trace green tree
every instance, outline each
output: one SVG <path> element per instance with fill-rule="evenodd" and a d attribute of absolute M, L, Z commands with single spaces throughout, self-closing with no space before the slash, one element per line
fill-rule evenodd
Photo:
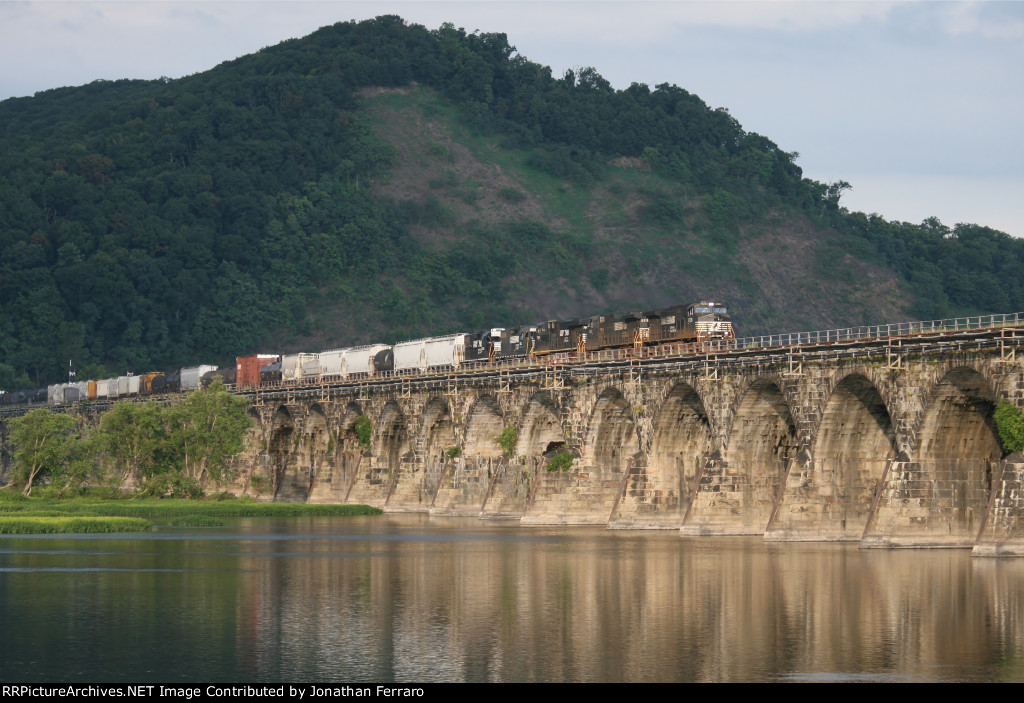
<path fill-rule="evenodd" d="M 23 495 L 30 495 L 35 481 L 48 475 L 64 473 L 75 454 L 78 428 L 75 418 L 40 407 L 10 421 L 10 436 L 13 447 L 12 482 L 24 482 Z"/>
<path fill-rule="evenodd" d="M 139 482 L 153 473 L 156 457 L 162 442 L 166 441 L 166 432 L 164 426 L 164 409 L 155 402 L 138 403 L 125 401 L 116 403 L 111 409 L 104 413 L 100 421 L 98 440 L 99 448 L 110 461 L 118 477 L 117 484 L 122 485 L 132 479 Z"/>
<path fill-rule="evenodd" d="M 168 457 L 183 478 L 203 485 L 208 478 L 218 483 L 225 479 L 225 464 L 227 459 L 242 449 L 246 432 L 253 423 L 246 411 L 246 401 L 227 392 L 221 381 L 216 379 L 208 388 L 195 390 L 180 403 L 165 409 Z"/>
<path fill-rule="evenodd" d="M 66 460 L 49 473 L 50 487 L 59 495 L 80 492 L 87 486 L 95 484 L 101 476 L 100 452 L 97 440 L 97 433 L 88 430 L 88 426 L 79 421 L 79 435 L 71 440 Z"/>

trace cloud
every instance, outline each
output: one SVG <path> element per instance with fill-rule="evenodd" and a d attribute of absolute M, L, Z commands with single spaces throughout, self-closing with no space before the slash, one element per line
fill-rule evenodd
<path fill-rule="evenodd" d="M 945 32 L 952 36 L 977 35 L 985 38 L 1019 40 L 1024 38 L 1024 3 L 1006 1 L 1002 2 L 960 2 L 940 7 L 940 23 Z"/>

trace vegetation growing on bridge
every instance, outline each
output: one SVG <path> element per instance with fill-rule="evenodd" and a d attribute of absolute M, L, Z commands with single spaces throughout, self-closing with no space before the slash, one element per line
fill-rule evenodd
<path fill-rule="evenodd" d="M 994 416 L 1000 438 L 1004 451 L 1008 453 L 1024 451 L 1024 415 L 1018 407 L 1003 400 L 998 405 L 995 411 Z"/>
<path fill-rule="evenodd" d="M 518 438 L 516 427 L 510 425 L 505 427 L 497 439 L 497 441 L 505 456 L 511 456 L 515 448 Z"/>
<path fill-rule="evenodd" d="M 568 472 L 571 468 L 575 459 L 574 455 L 569 452 L 559 452 L 553 456 L 546 466 L 547 472 Z"/>
<path fill-rule="evenodd" d="M 366 415 L 360 415 L 356 420 L 354 429 L 358 437 L 360 446 L 365 450 L 370 448 L 372 437 L 372 420 Z"/>

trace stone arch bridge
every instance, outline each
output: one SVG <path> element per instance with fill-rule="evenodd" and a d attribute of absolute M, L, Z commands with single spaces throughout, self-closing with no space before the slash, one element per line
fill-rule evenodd
<path fill-rule="evenodd" d="M 729 350 L 695 356 L 636 357 L 399 378 L 317 387 L 278 388 L 250 394 L 255 425 L 248 450 L 236 459 L 244 490 L 259 489 L 277 500 L 371 504 L 387 510 L 519 520 L 522 524 L 604 525 L 613 528 L 677 530 L 686 535 L 763 535 L 767 541 L 857 541 L 868 547 L 973 547 L 976 554 L 1024 554 L 1017 527 L 1022 511 L 1020 488 L 1024 459 L 1004 458 L 992 413 L 1000 400 L 1024 403 L 1024 358 L 1018 358 L 1019 332 L 1005 328 L 832 343 Z M 574 460 L 568 471 L 548 471 L 553 456 L 570 452 Z M 355 424 L 362 415 L 370 419 L 369 441 L 361 443 Z"/>

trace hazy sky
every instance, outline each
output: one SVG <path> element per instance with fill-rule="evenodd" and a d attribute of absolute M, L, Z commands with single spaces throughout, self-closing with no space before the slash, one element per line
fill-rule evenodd
<path fill-rule="evenodd" d="M 934 215 L 948 225 L 972 221 L 1024 237 L 1024 2 L 1008 0 L 992 2 L 674 1 L 637 2 L 565 1 L 362 2 L 293 0 L 57 2 L 0 0 L 0 99 L 99 79 L 181 77 L 335 22 L 392 13 L 433 29 L 447 21 L 471 31 L 504 32 L 522 56 L 552 67 L 557 76 L 570 67 L 592 66 L 618 89 L 633 83 L 674 83 L 702 97 L 711 107 L 726 107 L 745 129 L 766 135 L 786 151 L 798 151 L 805 174 L 820 181 L 847 180 L 854 188 L 842 198 L 847 207 L 914 223 Z"/>

